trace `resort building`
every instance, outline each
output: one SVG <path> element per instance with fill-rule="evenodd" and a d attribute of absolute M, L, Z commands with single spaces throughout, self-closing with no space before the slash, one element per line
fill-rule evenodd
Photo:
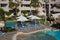
<path fill-rule="evenodd" d="M 0 0 L 0 8 L 1 6 L 4 10 L 5 11 L 9 11 L 9 0 Z"/>
<path fill-rule="evenodd" d="M 53 15 L 54 18 L 57 18 L 60 14 L 60 0 L 45 0 L 47 1 L 43 0 L 40 0 L 41 4 L 42 2 L 43 8 L 42 7 L 43 11 L 41 12 L 44 12 L 46 14 L 47 13 L 48 15 L 48 13 Z M 47 8 L 46 9 L 46 7 L 47 7 Z"/>
<path fill-rule="evenodd" d="M 45 0 L 47 1 L 43 0 L 38 0 L 41 2 L 42 6 L 41 6 L 37 9 L 39 10 L 38 15 L 45 15 L 46 13 L 53 14 L 54 17 L 58 17 L 59 14 L 60 16 L 60 0 Z M 21 2 L 19 7 L 17 8 L 21 11 L 18 12 L 19 15 L 22 11 L 26 10 L 28 14 L 30 13 L 34 14 L 31 12 L 35 10 L 35 8 L 30 6 L 31 0 L 11 0 L 11 1 L 15 2 L 20 1 Z M 9 2 L 10 0 L 0 0 L 0 7 L 1 7 L 6 11 L 12 10 L 9 8 Z M 47 6 L 47 10 L 46 11 L 46 6 Z M 56 14 L 57 12 L 57 16 Z M 46 4 L 47 4 L 47 5 L 46 5 Z"/>
<path fill-rule="evenodd" d="M 18 14 L 22 13 L 22 11 L 27 11 L 28 14 L 36 9 L 30 6 L 31 0 L 19 0 L 21 3 L 19 7 L 18 7 L 20 11 Z M 17 0 L 15 0 L 15 1 L 16 1 Z"/>
<path fill-rule="evenodd" d="M 31 0 L 20 0 L 21 2 L 22 4 L 18 7 L 20 11 L 18 14 L 19 14 L 23 11 L 26 10 L 28 14 L 33 12 L 33 11 L 36 9 L 30 6 Z M 12 10 L 9 8 L 9 0 L 0 0 L 0 7 L 1 7 L 6 11 Z M 42 13 L 43 8 L 41 7 L 39 8 L 38 8 L 40 15 L 44 15 L 43 11 Z M 19 0 L 10 0 L 14 2 L 19 1 Z M 41 9 L 41 10 L 40 11 L 40 9 Z M 38 13 L 38 15 L 39 15 L 39 14 Z"/>
<path fill-rule="evenodd" d="M 49 0 L 50 2 L 50 14 L 51 12 L 56 19 L 60 14 L 60 0 Z"/>

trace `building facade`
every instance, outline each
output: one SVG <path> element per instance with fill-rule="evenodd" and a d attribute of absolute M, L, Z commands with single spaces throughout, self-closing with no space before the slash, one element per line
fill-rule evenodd
<path fill-rule="evenodd" d="M 51 12 L 56 19 L 60 14 L 60 0 L 49 0 L 50 2 L 50 14 Z"/>
<path fill-rule="evenodd" d="M 46 15 L 46 13 L 53 14 L 54 18 L 56 16 L 56 18 L 59 14 L 60 16 L 60 0 L 45 0 L 47 1 L 43 0 L 39 0 L 41 3 L 43 5 L 38 8 L 39 12 L 38 15 Z M 21 1 L 21 5 L 18 7 L 20 11 L 20 12 L 17 13 L 20 14 L 22 10 L 26 10 L 29 14 L 30 12 L 35 10 L 36 9 L 30 6 L 31 0 L 12 0 L 13 2 L 20 1 Z M 0 7 L 2 7 L 5 11 L 9 11 L 10 10 L 9 5 L 9 0 L 0 0 Z M 47 11 L 46 8 L 46 3 L 47 5 Z M 56 13 L 57 15 L 55 15 Z"/>
<path fill-rule="evenodd" d="M 4 10 L 5 11 L 9 11 L 9 7 L 8 4 L 9 6 L 9 1 L 7 0 L 0 0 L 0 8 L 1 6 Z"/>
<path fill-rule="evenodd" d="M 52 14 L 56 18 L 60 15 L 60 0 L 46 0 L 46 1 L 45 0 L 42 0 L 43 2 L 42 2 L 43 8 L 42 9 L 43 9 L 43 12 L 48 13 L 48 14 Z M 47 6 L 47 9 L 46 6 Z M 43 3 L 44 2 L 44 3 Z M 46 5 L 47 4 L 47 5 Z"/>

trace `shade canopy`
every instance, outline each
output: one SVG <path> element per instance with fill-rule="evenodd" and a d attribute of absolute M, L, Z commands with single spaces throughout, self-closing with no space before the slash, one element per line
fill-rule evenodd
<path fill-rule="evenodd" d="M 31 16 L 27 16 L 31 19 L 42 19 L 38 17 L 33 15 L 29 15 Z"/>
<path fill-rule="evenodd" d="M 18 17 L 17 16 L 17 21 L 28 21 L 28 19 L 22 15 Z"/>

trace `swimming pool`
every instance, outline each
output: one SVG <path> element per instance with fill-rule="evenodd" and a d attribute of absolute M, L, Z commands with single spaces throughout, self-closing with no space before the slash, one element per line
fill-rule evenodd
<path fill-rule="evenodd" d="M 60 40 L 60 30 L 44 30 L 43 32 L 50 35 L 54 37 L 58 40 Z"/>
<path fill-rule="evenodd" d="M 22 39 L 23 40 L 60 40 L 60 30 L 43 30 L 29 35 L 24 36 Z"/>
<path fill-rule="evenodd" d="M 0 36 L 2 36 L 4 34 L 6 34 L 1 31 L 0 32 Z"/>

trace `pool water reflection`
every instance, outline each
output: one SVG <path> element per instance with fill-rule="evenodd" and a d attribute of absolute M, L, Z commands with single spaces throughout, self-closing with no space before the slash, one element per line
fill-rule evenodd
<path fill-rule="evenodd" d="M 23 22 L 21 25 L 21 22 L 17 22 L 17 27 L 20 28 L 25 28 L 36 27 L 40 27 L 44 26 L 44 25 L 40 23 L 30 22 Z"/>

